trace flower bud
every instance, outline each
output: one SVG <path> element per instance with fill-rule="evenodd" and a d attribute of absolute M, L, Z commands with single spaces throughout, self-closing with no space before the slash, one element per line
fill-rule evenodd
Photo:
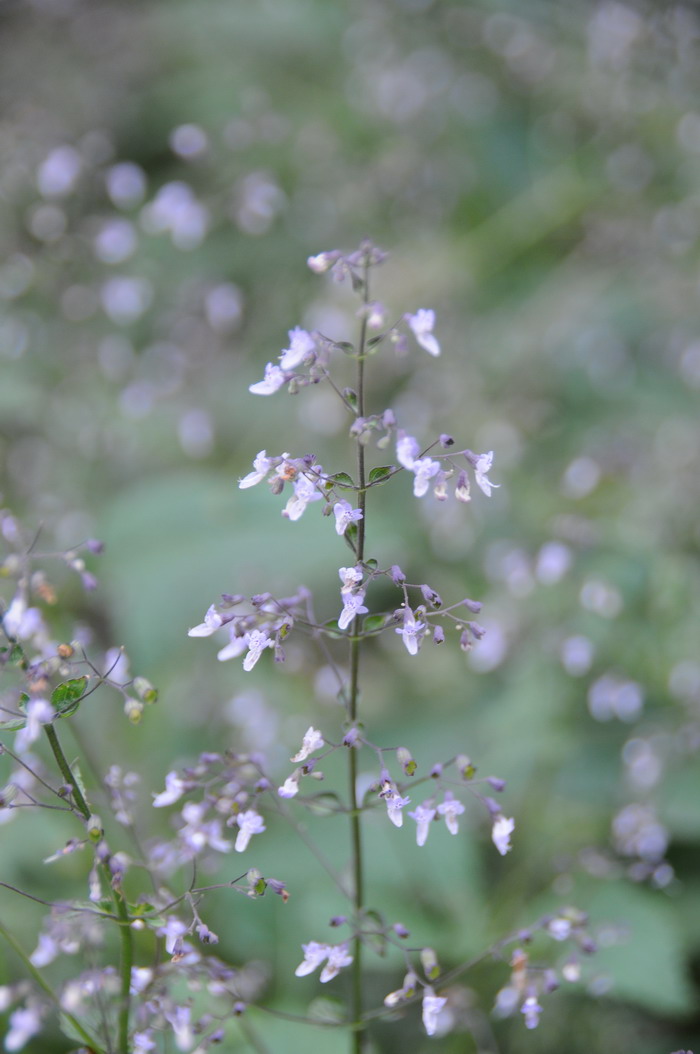
<path fill-rule="evenodd" d="M 402 747 L 397 748 L 397 760 L 402 767 L 405 774 L 411 776 L 416 772 L 417 765 L 408 748 Z"/>
<path fill-rule="evenodd" d="M 407 939 L 410 935 L 410 931 L 401 923 L 398 922 L 393 925 L 393 928 L 398 937 L 402 939 Z"/>
<path fill-rule="evenodd" d="M 477 615 L 481 610 L 482 606 L 481 602 L 470 600 L 472 599 L 465 598 L 462 603 L 468 610 Z"/>
<path fill-rule="evenodd" d="M 96 842 L 102 838 L 103 832 L 101 821 L 98 815 L 92 814 L 88 819 L 86 823 L 87 834 L 91 841 Z"/>
<path fill-rule="evenodd" d="M 420 950 L 420 958 L 426 977 L 431 981 L 437 979 L 441 973 L 435 950 L 427 947 Z"/>
<path fill-rule="evenodd" d="M 505 789 L 506 785 L 506 781 L 502 779 L 494 777 L 488 777 L 487 781 L 494 791 L 501 792 Z"/>
<path fill-rule="evenodd" d="M 442 447 L 446 449 L 453 445 L 454 441 L 453 437 L 447 434 L 441 434 L 439 438 L 440 443 Z"/>
<path fill-rule="evenodd" d="M 99 555 L 104 552 L 105 546 L 103 541 L 96 539 L 88 539 L 85 543 L 85 547 L 93 554 Z"/>
<path fill-rule="evenodd" d="M 438 593 L 426 584 L 420 586 L 423 599 L 434 608 L 438 608 L 442 606 L 442 600 Z"/>
<path fill-rule="evenodd" d="M 144 706 L 140 701 L 132 698 L 126 698 L 124 705 L 124 710 L 125 714 L 131 723 L 135 725 L 140 723 L 142 717 Z"/>
<path fill-rule="evenodd" d="M 400 585 L 406 581 L 406 576 L 398 565 L 392 565 L 389 572 L 393 582 L 397 585 Z"/>
<path fill-rule="evenodd" d="M 444 643 L 445 635 L 443 627 L 439 625 L 435 625 L 433 633 L 433 642 L 436 644 L 440 644 Z"/>
<path fill-rule="evenodd" d="M 480 640 L 483 638 L 486 633 L 486 629 L 478 623 L 473 621 L 468 621 L 467 625 L 475 639 Z"/>
<path fill-rule="evenodd" d="M 287 902 L 290 895 L 285 885 L 282 881 L 270 877 L 267 881 L 267 886 L 274 894 L 281 896 L 283 903 Z"/>

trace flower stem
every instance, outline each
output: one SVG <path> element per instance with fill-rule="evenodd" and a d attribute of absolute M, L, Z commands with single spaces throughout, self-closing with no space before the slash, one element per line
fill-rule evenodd
<path fill-rule="evenodd" d="M 360 927 L 364 903 L 364 875 L 360 810 L 357 801 L 357 750 L 349 748 L 349 789 L 353 886 L 353 902 L 356 927 Z M 354 938 L 351 990 L 351 1016 L 355 1026 L 351 1035 L 351 1054 L 361 1054 L 364 1047 L 364 1031 L 359 1025 L 362 1018 L 362 944 L 360 936 Z M 360 652 L 362 641 L 359 637 L 361 620 L 357 616 L 354 622 L 350 647 L 350 680 L 348 714 L 350 723 L 354 724 L 358 720 Z M 366 477 L 364 444 L 357 441 L 357 477 L 360 509 L 363 514 L 358 524 L 356 555 L 358 565 L 364 561 L 366 522 Z M 365 412 L 364 374 L 367 321 L 367 312 L 363 311 L 358 346 L 356 385 L 358 417 L 363 417 Z M 365 307 L 369 302 L 369 262 L 365 262 L 363 278 L 363 303 Z"/>
<path fill-rule="evenodd" d="M 133 959 L 133 944 L 128 909 L 122 892 L 112 886 L 112 875 L 107 862 L 103 861 L 100 866 L 111 892 L 119 922 L 120 948 L 120 998 L 118 1016 L 118 1054 L 129 1054 L 129 1031 L 131 974 Z M 44 729 L 59 769 L 66 782 L 70 786 L 76 807 L 87 823 L 92 815 L 78 782 L 68 763 L 59 741 L 53 724 L 45 724 Z"/>

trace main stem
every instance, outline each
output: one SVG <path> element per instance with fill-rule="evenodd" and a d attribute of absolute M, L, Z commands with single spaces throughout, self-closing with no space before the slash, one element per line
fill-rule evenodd
<path fill-rule="evenodd" d="M 361 926 L 364 898 L 364 876 L 360 813 L 357 798 L 357 751 L 351 747 L 348 752 L 349 758 L 349 789 L 353 883 L 353 900 L 355 923 L 357 927 Z M 361 939 L 358 934 L 354 940 L 352 974 L 351 1009 L 354 1026 L 351 1042 L 351 1054 L 362 1054 L 364 1046 L 364 1032 L 360 1023 L 362 1018 L 362 956 L 363 948 Z M 348 708 L 348 715 L 351 726 L 358 720 L 359 698 L 360 638 L 360 620 L 357 616 L 354 621 L 350 646 L 350 682 Z M 361 564 L 364 560 L 366 521 L 366 487 L 365 446 L 358 440 L 357 445 L 357 478 L 360 508 L 362 516 L 358 523 L 356 550 L 356 563 Z M 365 412 L 364 377 L 367 319 L 365 310 L 362 317 L 358 350 L 356 382 L 357 408 L 357 417 L 363 417 Z M 367 263 L 364 268 L 363 302 L 366 307 L 369 301 L 368 277 L 369 267 Z"/>
<path fill-rule="evenodd" d="M 120 1000 L 118 1016 L 118 1054 L 129 1054 L 129 1030 L 131 973 L 133 961 L 133 946 L 129 915 L 125 900 L 121 892 L 112 886 L 112 876 L 107 863 L 103 862 L 101 867 L 111 892 L 119 922 L 120 948 Z M 59 741 L 56 731 L 52 724 L 46 724 L 44 728 L 57 764 L 66 782 L 70 786 L 76 807 L 87 823 L 92 815 L 79 784 L 68 763 Z"/>

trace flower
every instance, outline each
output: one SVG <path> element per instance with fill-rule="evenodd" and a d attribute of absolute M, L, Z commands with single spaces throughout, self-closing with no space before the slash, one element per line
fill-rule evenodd
<path fill-rule="evenodd" d="M 498 488 L 500 485 L 492 483 L 487 476 L 492 466 L 494 456 L 494 452 L 491 451 L 485 454 L 478 455 L 475 465 L 475 471 L 476 483 L 487 496 L 491 495 L 492 488 Z"/>
<path fill-rule="evenodd" d="M 425 456 L 425 458 L 415 459 L 411 468 L 415 475 L 413 492 L 415 497 L 421 497 L 425 495 L 429 488 L 429 480 L 439 472 L 440 468 L 440 463 Z"/>
<path fill-rule="evenodd" d="M 542 1011 L 542 1007 L 538 1004 L 537 999 L 534 995 L 526 997 L 521 1008 L 524 1018 L 525 1027 L 529 1029 L 533 1029 L 537 1027 L 539 1019 L 539 1015 Z"/>
<path fill-rule="evenodd" d="M 349 626 L 356 616 L 367 613 L 369 609 L 363 604 L 365 596 L 365 591 L 360 589 L 355 592 L 343 593 L 343 609 L 338 619 L 338 625 L 339 629 L 343 630 Z"/>
<path fill-rule="evenodd" d="M 249 391 L 254 394 L 263 395 L 269 395 L 274 393 L 286 383 L 286 378 L 282 369 L 278 366 L 271 363 L 266 364 L 263 380 L 254 384 L 249 386 Z"/>
<path fill-rule="evenodd" d="M 327 959 L 330 951 L 330 946 L 313 941 L 301 945 L 304 953 L 304 959 L 300 965 L 295 969 L 295 975 L 299 977 L 307 975 L 314 971 L 319 965 Z"/>
<path fill-rule="evenodd" d="M 363 573 L 361 569 L 356 567 L 349 568 L 343 567 L 339 569 L 339 576 L 343 584 L 341 587 L 341 595 L 352 591 L 355 585 L 362 581 Z"/>
<path fill-rule="evenodd" d="M 325 983 L 329 981 L 337 975 L 340 969 L 351 964 L 353 960 L 353 956 L 348 953 L 348 947 L 347 942 L 336 946 L 330 946 L 328 956 L 328 961 L 321 972 L 320 979 L 321 983 Z"/>
<path fill-rule="evenodd" d="M 449 832 L 455 836 L 458 832 L 458 822 L 457 817 L 465 811 L 464 806 L 461 802 L 455 799 L 450 791 L 447 791 L 443 802 L 437 806 L 437 812 L 444 817 Z"/>
<path fill-rule="evenodd" d="M 437 340 L 432 333 L 435 322 L 435 315 L 434 311 L 427 309 L 419 309 L 415 315 L 405 314 L 404 317 L 408 323 L 419 345 L 425 349 L 430 355 L 437 357 L 440 353 L 440 346 Z"/>
<path fill-rule="evenodd" d="M 166 774 L 165 780 L 166 790 L 154 796 L 153 806 L 157 808 L 163 807 L 174 803 L 180 799 L 182 795 L 188 788 L 188 786 L 175 771 L 171 771 Z"/>
<path fill-rule="evenodd" d="M 282 370 L 292 370 L 301 364 L 306 356 L 315 350 L 315 342 L 313 337 L 306 331 L 297 326 L 294 330 L 289 331 L 290 347 L 282 352 L 280 359 L 280 366 Z"/>
<path fill-rule="evenodd" d="M 278 796 L 288 799 L 294 797 L 298 793 L 299 787 L 300 770 L 297 769 L 293 774 L 286 779 L 283 785 L 278 788 Z"/>
<path fill-rule="evenodd" d="M 324 745 L 324 741 L 323 737 L 319 731 L 310 726 L 304 735 L 302 746 L 299 752 L 289 759 L 294 763 L 297 763 L 305 760 L 312 753 Z"/>
<path fill-rule="evenodd" d="M 501 855 L 505 855 L 512 848 L 510 842 L 510 836 L 514 830 L 514 819 L 505 817 L 501 814 L 497 814 L 492 830 L 492 839 L 497 849 Z"/>
<path fill-rule="evenodd" d="M 404 643 L 409 654 L 416 655 L 420 647 L 426 627 L 425 623 L 416 620 L 413 611 L 407 606 L 404 611 L 404 623 L 402 627 L 396 627 L 395 632 L 402 636 Z"/>
<path fill-rule="evenodd" d="M 420 848 L 425 844 L 428 835 L 430 823 L 434 818 L 437 810 L 428 803 L 423 803 L 417 807 L 415 811 L 408 814 L 417 824 L 417 844 Z"/>
<path fill-rule="evenodd" d="M 54 709 L 48 701 L 42 698 L 33 698 L 26 703 L 26 725 L 18 732 L 15 742 L 15 748 L 18 753 L 23 753 L 32 743 L 38 739 L 41 733 L 41 728 L 52 721 L 55 715 Z"/>
<path fill-rule="evenodd" d="M 398 434 L 397 442 L 396 446 L 397 458 L 402 466 L 408 469 L 412 469 L 416 455 L 420 452 L 420 446 L 415 438 L 400 430 Z"/>
<path fill-rule="evenodd" d="M 266 829 L 262 818 L 256 811 L 251 809 L 237 815 L 236 821 L 240 829 L 236 838 L 234 847 L 237 852 L 242 852 L 246 849 L 253 834 L 263 833 Z"/>
<path fill-rule="evenodd" d="M 30 1038 L 41 1031 L 41 1012 L 39 1006 L 28 1004 L 24 1007 L 19 1007 L 9 1015 L 9 1029 L 4 1040 L 5 1051 L 17 1051 L 24 1047 Z"/>
<path fill-rule="evenodd" d="M 343 535 L 351 523 L 357 522 L 363 518 L 363 512 L 359 509 L 353 509 L 348 501 L 340 501 L 335 503 L 333 510 L 336 521 L 336 531 L 339 536 Z"/>
<path fill-rule="evenodd" d="M 193 637 L 203 637 L 211 635 L 222 626 L 223 622 L 222 618 L 216 610 L 215 606 L 211 605 L 205 615 L 202 623 L 188 630 L 188 636 Z"/>
<path fill-rule="evenodd" d="M 423 1024 L 428 1035 L 431 1036 L 436 1033 L 439 1013 L 447 1003 L 447 998 L 436 996 L 433 989 L 428 985 L 425 989 L 422 1004 L 422 1014 Z"/>
<path fill-rule="evenodd" d="M 239 489 L 246 489 L 262 481 L 267 475 L 272 465 L 272 460 L 266 456 L 266 450 L 261 450 L 254 460 L 254 471 L 249 473 L 239 481 Z"/>
<path fill-rule="evenodd" d="M 251 671 L 258 661 L 264 649 L 273 646 L 275 642 L 264 631 L 258 630 L 254 630 L 246 634 L 247 644 L 249 650 L 244 660 L 243 665 L 244 670 L 248 672 Z"/>
<path fill-rule="evenodd" d="M 336 261 L 340 255 L 339 251 L 335 250 L 327 252 L 323 252 L 318 255 L 307 257 L 307 265 L 314 273 L 319 274 L 325 273 L 332 265 Z"/>
<path fill-rule="evenodd" d="M 294 483 L 294 494 L 288 501 L 281 515 L 293 521 L 298 520 L 301 516 L 310 502 L 320 500 L 323 496 L 317 485 L 318 478 L 322 472 L 322 466 L 313 464 L 311 471 L 316 475 L 314 479 L 302 473 Z"/>
<path fill-rule="evenodd" d="M 388 816 L 391 822 L 396 826 L 400 828 L 403 824 L 403 816 L 402 809 L 412 800 L 408 797 L 401 797 L 396 788 L 392 786 L 387 790 L 380 793 L 380 796 L 383 797 L 386 803 Z"/>
<path fill-rule="evenodd" d="M 229 644 L 220 649 L 216 656 L 219 661 L 226 661 L 242 654 L 248 647 L 248 634 L 237 635 L 235 625 L 231 625 L 230 630 L 230 640 Z"/>

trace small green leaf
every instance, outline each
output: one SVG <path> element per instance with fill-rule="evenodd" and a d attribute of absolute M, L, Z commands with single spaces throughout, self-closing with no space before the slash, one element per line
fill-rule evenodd
<path fill-rule="evenodd" d="M 348 404 L 356 411 L 358 404 L 358 399 L 356 391 L 353 388 L 345 387 L 342 392 L 343 397 Z"/>
<path fill-rule="evenodd" d="M 381 342 L 386 338 L 386 334 L 382 334 L 373 337 L 367 341 L 367 347 L 372 348 Z"/>
<path fill-rule="evenodd" d="M 0 722 L 0 730 L 5 731 L 15 731 L 24 727 L 26 723 L 26 718 L 19 717 L 1 721 Z"/>
<path fill-rule="evenodd" d="M 354 352 L 355 350 L 354 346 L 351 342 L 343 341 L 336 341 L 332 343 L 334 347 L 345 352 Z"/>
<path fill-rule="evenodd" d="M 69 680 L 57 686 L 52 693 L 51 702 L 57 711 L 59 716 L 67 716 L 76 711 L 84 694 L 87 681 L 87 676 Z"/>
<path fill-rule="evenodd" d="M 366 633 L 375 632 L 382 629 L 386 622 L 386 615 L 382 614 L 374 614 L 365 618 L 363 624 L 363 631 Z"/>
<path fill-rule="evenodd" d="M 351 549 L 356 553 L 356 544 L 358 532 L 357 523 L 350 523 L 346 529 L 344 535 L 344 539 Z"/>
<path fill-rule="evenodd" d="M 313 814 L 317 815 L 329 815 L 339 811 L 340 800 L 338 795 L 334 792 L 324 792 L 304 799 L 304 803 Z"/>
<path fill-rule="evenodd" d="M 351 477 L 345 472 L 340 472 L 328 477 L 328 480 L 337 486 L 349 488 L 355 489 L 355 484 Z"/>
<path fill-rule="evenodd" d="M 365 566 L 370 570 L 375 570 L 378 566 L 378 562 L 375 558 L 371 558 L 365 561 Z"/>
<path fill-rule="evenodd" d="M 377 485 L 386 480 L 395 472 L 395 466 L 384 466 L 380 467 L 377 467 L 371 470 L 368 481 L 370 485 L 377 484 Z"/>

